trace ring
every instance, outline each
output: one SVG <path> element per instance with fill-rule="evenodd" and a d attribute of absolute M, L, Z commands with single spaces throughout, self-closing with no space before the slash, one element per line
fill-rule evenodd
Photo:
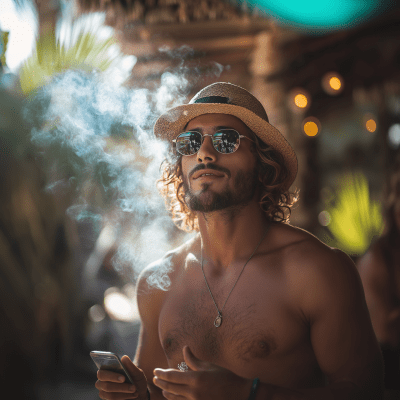
<path fill-rule="evenodd" d="M 183 363 L 178 364 L 178 369 L 183 372 L 185 372 L 189 371 L 189 369 L 186 363 L 185 362 L 181 362 Z"/>

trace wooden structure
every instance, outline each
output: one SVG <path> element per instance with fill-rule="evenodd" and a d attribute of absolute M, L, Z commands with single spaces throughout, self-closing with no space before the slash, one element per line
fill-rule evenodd
<path fill-rule="evenodd" d="M 182 69 L 190 85 L 187 92 L 188 99 L 201 88 L 215 81 L 227 81 L 243 86 L 255 94 L 265 106 L 272 124 L 282 131 L 294 147 L 299 159 L 299 173 L 294 185 L 301 189 L 301 200 L 298 211 L 294 215 L 293 222 L 312 231 L 318 224 L 317 218 L 321 187 L 321 170 L 318 166 L 319 138 L 307 138 L 301 130 L 301 121 L 308 115 L 315 115 L 322 120 L 335 114 L 336 109 L 350 109 L 359 105 L 375 103 L 378 109 L 382 170 L 387 169 L 392 153 L 387 144 L 387 126 L 389 119 L 386 105 L 389 96 L 397 96 L 400 69 L 399 8 L 395 8 L 377 19 L 360 26 L 319 36 L 309 36 L 285 29 L 254 11 L 238 6 L 239 2 L 218 0 L 76 0 L 79 12 L 106 11 L 106 23 L 115 28 L 123 53 L 136 55 L 138 61 L 133 70 L 129 85 L 152 88 L 158 86 L 163 72 Z M 336 71 L 343 77 L 345 85 L 340 95 L 333 97 L 325 93 L 321 85 L 321 78 L 327 71 Z M 302 88 L 310 95 L 311 105 L 305 112 L 295 113 L 290 109 L 288 96 L 293 88 Z"/>

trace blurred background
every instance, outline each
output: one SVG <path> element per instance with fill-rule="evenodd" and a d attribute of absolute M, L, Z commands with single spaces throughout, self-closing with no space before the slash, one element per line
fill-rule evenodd
<path fill-rule="evenodd" d="M 247 88 L 263 103 L 271 123 L 285 135 L 297 153 L 300 169 L 293 187 L 300 188 L 300 200 L 291 217 L 292 224 L 310 231 L 326 244 L 343 249 L 357 264 L 379 239 L 388 237 L 389 225 L 397 226 L 387 243 L 394 255 L 387 263 L 394 264 L 392 295 L 387 301 L 395 332 L 390 348 L 400 350 L 400 256 L 395 254 L 399 246 L 400 185 L 394 177 L 399 171 L 400 126 L 400 7 L 396 1 L 308 0 L 303 1 L 155 0 L 0 0 L 0 56 L 1 132 L 3 145 L 1 190 L 11 194 L 4 201 L 1 229 L 6 241 L 2 249 L 0 287 L 11 287 L 8 296 L 4 290 L 4 316 L 16 330 L 1 328 L 0 364 L 8 365 L 16 353 L 6 350 L 18 331 L 36 350 L 28 357 L 33 366 L 46 348 L 50 355 L 43 364 L 42 378 L 33 379 L 35 388 L 15 398 L 34 399 L 96 399 L 96 367 L 89 357 L 89 350 L 103 350 L 134 356 L 140 324 L 135 302 L 135 282 L 142 268 L 193 234 L 180 231 L 171 223 L 155 185 L 167 146 L 152 136 L 152 125 L 164 110 L 187 101 L 205 85 L 223 80 Z M 30 250 L 24 250 L 25 241 L 34 241 L 45 218 L 49 243 L 42 271 L 29 266 Z M 9 181 L 20 179 L 23 188 L 31 170 L 38 171 L 28 193 L 42 193 L 49 206 L 35 208 L 38 219 L 33 222 L 31 208 L 19 186 L 11 187 Z M 6 295 L 22 305 L 18 312 L 33 317 L 30 327 L 22 327 L 7 306 Z M 35 303 L 52 290 L 56 293 L 50 302 L 60 313 L 47 312 Z M 168 279 L 162 270 L 152 283 L 168 291 Z M 31 298 L 21 296 L 18 279 L 32 289 Z M 36 329 L 53 339 L 33 340 Z M 7 177 L 13 164 L 21 166 L 12 170 L 19 178 Z M 24 226 L 20 234 L 11 235 L 15 226 Z M 40 322 L 45 314 L 49 321 L 44 329 Z M 25 363 L 26 352 L 20 350 L 20 363 Z M 10 264 L 9 252 L 15 253 L 15 265 Z M 22 204 L 14 215 L 8 210 Z M 10 278 L 12 268 L 20 272 Z M 13 371 L 20 365 L 17 358 Z"/>

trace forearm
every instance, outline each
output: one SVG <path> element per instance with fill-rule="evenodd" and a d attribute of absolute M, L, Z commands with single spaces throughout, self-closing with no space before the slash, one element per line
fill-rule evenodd
<path fill-rule="evenodd" d="M 322 388 L 296 389 L 292 390 L 272 385 L 266 384 L 260 382 L 260 383 L 255 400 L 383 400 L 383 393 L 378 390 L 374 391 L 363 391 L 354 384 L 345 382 L 343 383 L 333 384 Z"/>

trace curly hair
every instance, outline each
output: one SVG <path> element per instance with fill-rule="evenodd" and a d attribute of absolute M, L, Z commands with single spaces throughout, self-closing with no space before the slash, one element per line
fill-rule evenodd
<path fill-rule="evenodd" d="M 259 177 L 260 197 L 259 204 L 266 216 L 268 221 L 282 222 L 285 223 L 289 222 L 292 206 L 298 201 L 298 189 L 293 192 L 284 189 L 286 179 L 288 175 L 288 171 L 284 164 L 282 155 L 262 141 L 252 131 L 254 143 L 253 148 L 255 152 L 257 160 L 257 169 Z M 157 180 L 157 186 L 160 193 L 165 201 L 167 209 L 170 213 L 173 221 L 177 227 L 188 232 L 199 229 L 197 215 L 186 205 L 181 163 L 182 156 L 178 154 L 173 150 L 169 155 L 162 163 L 160 168 L 161 172 L 161 178 Z"/>

